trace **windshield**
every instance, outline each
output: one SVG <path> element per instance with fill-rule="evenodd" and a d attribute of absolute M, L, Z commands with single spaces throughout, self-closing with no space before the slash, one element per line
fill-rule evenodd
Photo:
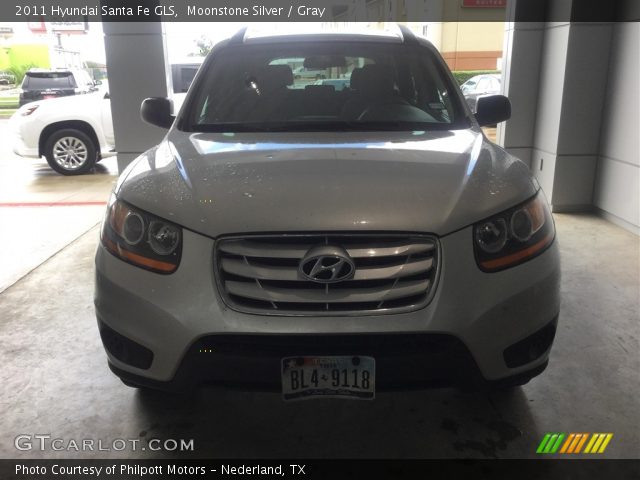
<path fill-rule="evenodd" d="M 25 76 L 25 80 L 23 88 L 36 89 L 45 89 L 49 88 L 53 89 L 60 88 L 74 88 L 75 86 L 71 73 L 67 72 L 60 73 L 29 73 Z"/>
<path fill-rule="evenodd" d="M 469 123 L 460 106 L 459 98 L 441 65 L 427 47 L 393 44 L 343 42 L 303 43 L 294 44 L 246 45 L 227 48 L 217 53 L 198 80 L 180 127 L 192 131 L 316 131 L 357 130 L 418 130 L 468 128 Z"/>

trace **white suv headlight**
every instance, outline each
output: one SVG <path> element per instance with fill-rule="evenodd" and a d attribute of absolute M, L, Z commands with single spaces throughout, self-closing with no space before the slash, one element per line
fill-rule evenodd
<path fill-rule="evenodd" d="M 27 104 L 25 105 L 19 109 L 21 117 L 22 116 L 28 116 L 35 112 L 39 107 L 41 105 L 37 104 Z"/>

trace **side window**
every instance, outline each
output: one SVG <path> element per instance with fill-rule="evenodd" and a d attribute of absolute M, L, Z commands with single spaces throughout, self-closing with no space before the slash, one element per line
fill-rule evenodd
<path fill-rule="evenodd" d="M 477 90 L 480 92 L 485 92 L 490 90 L 491 88 L 490 79 L 486 77 L 483 77 L 478 83 Z"/>
<path fill-rule="evenodd" d="M 187 92 L 197 72 L 198 68 L 194 67 L 183 67 L 181 70 L 181 92 Z"/>
<path fill-rule="evenodd" d="M 83 87 L 90 86 L 92 82 L 91 83 L 89 75 L 86 72 L 82 71 L 81 71 L 79 75 L 79 80 Z"/>
<path fill-rule="evenodd" d="M 432 62 L 410 62 L 410 72 L 411 82 L 414 86 L 416 92 L 415 103 L 408 99 L 414 105 L 430 115 L 438 122 L 450 122 L 453 120 L 448 112 L 453 111 L 450 95 L 442 81 L 442 77 L 438 73 Z"/>

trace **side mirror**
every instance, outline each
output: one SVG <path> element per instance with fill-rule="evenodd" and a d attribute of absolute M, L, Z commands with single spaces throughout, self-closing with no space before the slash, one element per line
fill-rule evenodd
<path fill-rule="evenodd" d="M 509 119 L 511 115 L 511 105 L 509 99 L 502 95 L 488 95 L 490 96 L 479 97 L 477 100 L 476 112 L 475 116 L 480 126 L 494 125 L 501 122 Z"/>
<path fill-rule="evenodd" d="M 142 103 L 140 111 L 142 119 L 149 124 L 166 129 L 170 128 L 176 118 L 171 114 L 172 108 L 172 102 L 170 99 L 162 97 L 153 97 L 145 99 Z"/>

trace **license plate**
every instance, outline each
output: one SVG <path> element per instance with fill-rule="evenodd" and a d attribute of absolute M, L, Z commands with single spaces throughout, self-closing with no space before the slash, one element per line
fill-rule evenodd
<path fill-rule="evenodd" d="M 286 357 L 281 360 L 282 384 L 283 400 L 297 400 L 313 398 L 337 398 L 371 400 L 375 398 L 375 359 L 371 356 L 316 356 Z"/>

